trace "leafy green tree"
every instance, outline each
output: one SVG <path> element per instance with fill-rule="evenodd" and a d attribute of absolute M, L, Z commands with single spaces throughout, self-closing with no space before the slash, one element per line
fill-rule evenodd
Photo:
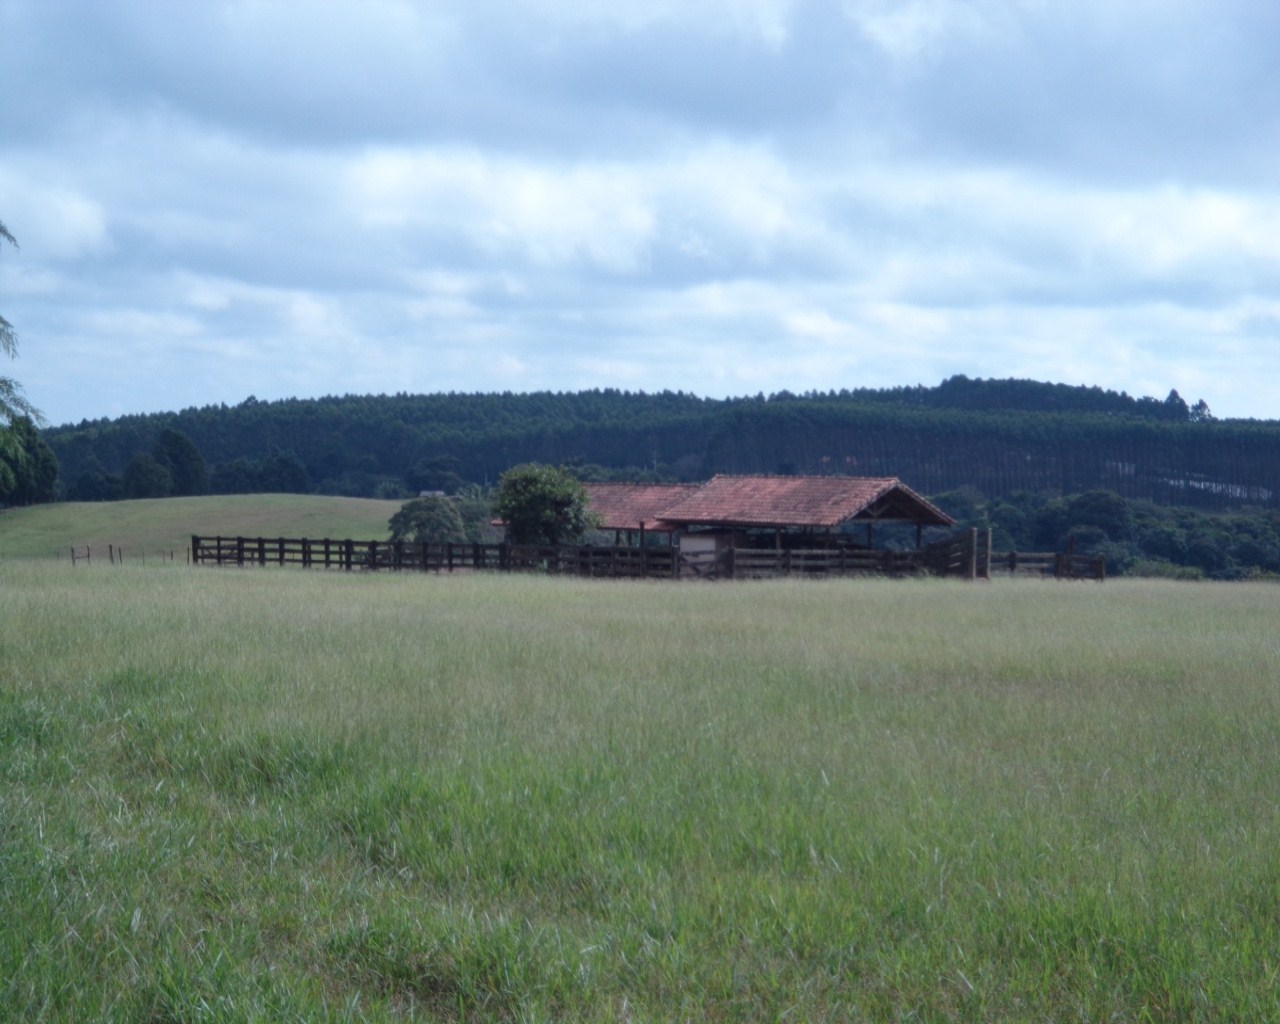
<path fill-rule="evenodd" d="M 467 532 L 467 540 L 473 542 L 492 543 L 501 539 L 501 530 L 493 525 L 493 496 L 491 490 L 474 484 L 463 486 L 453 500 Z"/>
<path fill-rule="evenodd" d="M 150 454 L 142 453 L 133 457 L 126 467 L 124 475 L 124 496 L 131 499 L 160 498 L 169 496 L 172 492 L 172 479 L 169 471 Z"/>
<path fill-rule="evenodd" d="M 466 482 L 461 474 L 463 467 L 459 458 L 448 455 L 437 455 L 420 461 L 412 470 L 405 474 L 405 483 L 411 492 L 434 491 L 441 491 L 452 494 L 459 490 Z"/>
<path fill-rule="evenodd" d="M 53 452 L 43 440 L 31 419 L 25 416 L 16 419 L 8 429 L 10 444 L 0 451 L 0 504 L 27 505 L 54 501 L 57 493 L 58 462 Z"/>
<path fill-rule="evenodd" d="M 582 483 L 564 468 L 526 462 L 501 474 L 494 510 L 505 523 L 509 538 L 515 543 L 552 545 L 576 541 L 588 530 L 598 525 L 596 518 L 589 510 L 587 495 Z"/>
<path fill-rule="evenodd" d="M 25 458 L 25 445 L 15 426 L 23 417 L 34 423 L 40 421 L 40 415 L 23 396 L 21 386 L 13 379 L 0 374 L 0 457 L 0 493 L 19 486 L 13 467 Z M 17 354 L 17 336 L 12 324 L 0 315 L 0 353 L 14 359 Z M 17 240 L 0 221 L 0 244 L 6 241 L 18 248 Z"/>
<path fill-rule="evenodd" d="M 98 470 L 90 470 L 80 474 L 64 496 L 67 501 L 93 502 L 121 500 L 123 494 L 123 479 L 119 476 L 106 474 Z"/>
<path fill-rule="evenodd" d="M 312 488 L 312 482 L 306 467 L 292 450 L 277 450 L 262 463 L 262 488 L 263 492 L 284 493 L 309 493 Z"/>
<path fill-rule="evenodd" d="M 1131 530 L 1132 520 L 1128 504 L 1124 498 L 1110 490 L 1096 489 L 1072 497 L 1067 505 L 1067 518 L 1073 525 L 1094 527 L 1103 531 L 1109 540 L 1119 540 L 1127 538 Z"/>
<path fill-rule="evenodd" d="M 210 491 L 215 494 L 241 494 L 254 493 L 261 490 L 262 466 L 258 460 L 243 457 L 239 457 L 226 462 L 215 465 L 210 475 Z"/>
<path fill-rule="evenodd" d="M 467 541 L 467 531 L 456 504 L 452 499 L 442 496 L 429 496 L 408 501 L 392 516 L 388 523 L 390 539 L 394 541 L 412 541 L 422 543 L 461 543 Z"/>
<path fill-rule="evenodd" d="M 208 476 L 205 463 L 196 447 L 184 433 L 166 427 L 161 433 L 152 454 L 156 461 L 169 472 L 171 480 L 171 495 L 176 496 L 204 495 L 208 487 Z"/>

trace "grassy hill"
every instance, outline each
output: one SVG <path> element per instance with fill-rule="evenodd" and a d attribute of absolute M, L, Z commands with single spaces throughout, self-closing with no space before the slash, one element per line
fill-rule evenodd
<path fill-rule="evenodd" d="M 90 547 L 95 558 L 106 556 L 110 544 L 128 560 L 167 556 L 184 561 L 191 535 L 316 537 L 371 539 L 386 537 L 388 519 L 400 506 L 401 502 L 358 498 L 283 494 L 190 497 L 101 503 L 59 503 L 0 511 L 0 558 L 69 558 L 71 547 Z"/>

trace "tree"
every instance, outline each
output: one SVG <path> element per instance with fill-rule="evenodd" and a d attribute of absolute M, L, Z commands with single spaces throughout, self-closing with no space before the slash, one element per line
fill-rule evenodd
<path fill-rule="evenodd" d="M 458 458 L 448 455 L 437 455 L 420 461 L 404 476 L 405 484 L 411 492 L 440 491 L 447 493 L 456 493 L 466 482 L 461 475 L 462 463 Z"/>
<path fill-rule="evenodd" d="M 575 541 L 585 532 L 597 525 L 596 517 L 589 511 L 587 495 L 583 485 L 564 468 L 526 462 L 508 470 L 500 476 L 495 510 L 506 526 L 509 538 L 515 543 L 555 545 Z"/>
<path fill-rule="evenodd" d="M 127 465 L 124 474 L 124 496 L 131 499 L 160 498 L 169 496 L 172 492 L 172 479 L 169 471 L 150 454 L 143 453 L 134 456 Z"/>
<path fill-rule="evenodd" d="M 0 375 L 0 457 L 0 490 L 11 489 L 16 486 L 17 482 L 12 466 L 24 458 L 25 449 L 22 439 L 15 429 L 15 424 L 24 417 L 36 424 L 43 419 L 24 397 L 20 385 L 11 378 Z M 0 353 L 14 359 L 17 354 L 17 335 L 12 325 L 0 315 Z M 17 240 L 0 221 L 0 248 L 5 240 L 17 248 Z"/>
<path fill-rule="evenodd" d="M 467 540 L 466 529 L 455 502 L 445 496 L 429 496 L 408 501 L 391 518 L 388 524 L 391 541 L 411 541 L 423 543 L 461 543 Z"/>
<path fill-rule="evenodd" d="M 276 450 L 262 463 L 262 491 L 270 493 L 309 493 L 312 488 L 311 478 L 306 468 L 292 450 Z"/>
<path fill-rule="evenodd" d="M 196 447 L 186 435 L 171 428 L 165 428 L 161 433 L 152 454 L 156 461 L 169 472 L 172 484 L 171 491 L 172 496 L 189 496 L 205 494 L 207 488 L 207 471 L 204 461 Z"/>
<path fill-rule="evenodd" d="M 0 315 L 0 352 L 11 357 L 16 357 L 17 344 L 16 333 L 11 324 Z M 0 242 L 7 241 L 17 249 L 19 244 L 2 222 L 0 222 Z M 0 406 L 0 411 L 4 412 L 9 419 L 15 418 L 8 406 Z M 17 385 L 6 378 L 0 378 L 0 380 L 14 387 Z M 0 394 L 0 402 L 5 397 Z"/>
<path fill-rule="evenodd" d="M 58 473 L 58 462 L 53 452 L 43 440 L 31 419 L 25 416 L 16 419 L 8 429 L 11 444 L 0 452 L 0 504 L 27 505 L 54 501 L 56 497 L 56 484 Z"/>

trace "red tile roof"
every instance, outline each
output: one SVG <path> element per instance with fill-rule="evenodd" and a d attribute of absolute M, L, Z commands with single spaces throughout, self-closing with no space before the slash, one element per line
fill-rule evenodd
<path fill-rule="evenodd" d="M 668 530 L 672 528 L 658 521 L 660 513 L 699 488 L 699 484 L 587 483 L 584 487 L 587 493 L 589 509 L 599 517 L 601 528 L 613 530 L 637 530 L 643 521 L 645 530 Z"/>
<path fill-rule="evenodd" d="M 931 525 L 950 525 L 954 520 L 895 478 L 735 476 L 718 476 L 663 510 L 659 518 L 672 525 L 716 525 L 746 527 L 772 527 L 833 528 L 852 519 L 876 521 L 908 521 Z"/>

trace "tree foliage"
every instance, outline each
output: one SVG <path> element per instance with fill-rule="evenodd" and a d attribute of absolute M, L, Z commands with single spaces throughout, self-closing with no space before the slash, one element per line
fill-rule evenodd
<path fill-rule="evenodd" d="M 196 447 L 186 435 L 172 428 L 165 428 L 161 433 L 152 452 L 154 459 L 169 472 L 171 483 L 170 494 L 174 496 L 188 496 L 204 494 L 207 489 L 207 471 L 204 461 Z"/>
<path fill-rule="evenodd" d="M 140 453 L 131 459 L 125 470 L 123 482 L 124 497 L 130 499 L 152 499 L 168 497 L 172 492 L 173 481 L 169 470 L 150 453 Z"/>
<path fill-rule="evenodd" d="M 455 494 L 466 484 L 489 486 L 508 468 L 526 461 L 565 466 L 593 479 L 701 480 L 719 472 L 896 475 L 921 492 L 937 494 L 969 485 L 992 497 L 1023 490 L 1071 494 L 1104 487 L 1131 499 L 1222 508 L 1251 504 L 1280 506 L 1280 422 L 1212 419 L 1202 402 L 1190 407 L 1179 398 L 1138 398 L 1102 389 L 1023 381 L 991 381 L 954 377 L 934 387 L 847 390 L 709 400 L 679 391 L 645 394 L 606 389 L 572 393 L 388 395 L 257 401 L 62 426 L 44 433 L 62 465 L 64 490 L 88 472 L 119 476 L 135 453 L 151 452 L 166 427 L 188 436 L 206 461 L 212 491 L 301 489 L 358 496 L 440 490 Z M 290 452 L 301 468 L 287 488 L 266 479 L 279 475 L 265 465 L 275 452 Z"/>
<path fill-rule="evenodd" d="M 563 467 L 527 463 L 511 468 L 500 477 L 494 511 L 506 526 L 509 537 L 514 543 L 551 545 L 574 542 L 598 523 L 589 511 L 587 495 L 582 483 Z"/>
<path fill-rule="evenodd" d="M 25 459 L 28 445 L 17 425 L 24 420 L 33 423 L 41 421 L 40 413 L 25 399 L 18 381 L 0 374 L 0 495 L 19 486 L 15 467 Z M 11 323 L 0 315 L 0 355 L 17 358 L 17 334 Z M 0 249 L 5 241 L 17 248 L 17 241 L 4 224 L 0 221 Z"/>
<path fill-rule="evenodd" d="M 467 531 L 456 502 L 445 496 L 428 496 L 407 501 L 390 519 L 388 525 L 390 540 L 395 541 L 412 541 L 420 543 L 461 543 L 467 541 Z"/>
<path fill-rule="evenodd" d="M 0 315 L 0 353 L 11 357 L 16 356 L 17 344 L 15 331 L 11 324 L 4 317 Z M 7 242 L 17 248 L 19 244 L 2 222 L 0 222 L 0 242 Z"/>
<path fill-rule="evenodd" d="M 1019 492 L 991 500 L 972 492 L 939 494 L 934 501 L 956 517 L 960 527 L 992 528 L 994 551 L 1064 551 L 1069 545 L 1076 553 L 1105 556 L 1110 574 L 1132 573 L 1227 580 L 1280 575 L 1280 510 L 1249 507 L 1227 511 L 1161 505 L 1143 499 L 1132 500 L 1105 489 L 1071 495 Z"/>
<path fill-rule="evenodd" d="M 28 505 L 54 501 L 56 497 L 56 482 L 58 474 L 58 464 L 54 453 L 44 441 L 29 417 L 20 417 L 13 422 L 6 432 L 8 442 L 0 451 L 0 505 Z"/>

